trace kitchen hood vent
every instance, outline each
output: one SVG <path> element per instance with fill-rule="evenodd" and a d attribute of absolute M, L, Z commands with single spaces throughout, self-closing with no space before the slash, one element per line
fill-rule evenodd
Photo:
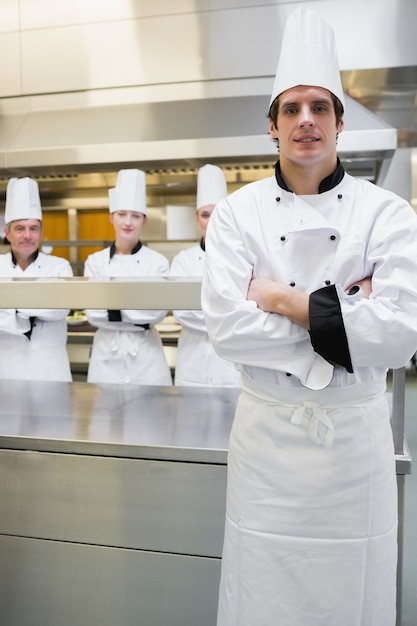
<path fill-rule="evenodd" d="M 149 172 L 197 168 L 208 162 L 224 166 L 273 164 L 277 157 L 275 143 L 269 138 L 267 114 L 269 95 L 255 96 L 224 97 L 171 101 L 122 104 L 103 104 L 99 106 L 81 106 L 43 110 L 23 110 L 23 102 L 19 110 L 0 111 L 0 177 L 21 176 L 69 176 L 84 172 L 106 172 L 134 166 Z M 347 95 L 346 99 L 345 128 L 339 139 L 338 153 L 347 171 L 380 183 L 397 145 L 397 131 Z"/>

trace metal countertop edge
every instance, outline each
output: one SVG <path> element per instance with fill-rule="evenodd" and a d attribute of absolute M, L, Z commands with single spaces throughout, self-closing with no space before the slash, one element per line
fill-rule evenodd
<path fill-rule="evenodd" d="M 44 453 L 51 453 L 128 459 L 137 460 L 162 461 L 219 465 L 227 465 L 227 450 L 222 449 L 200 448 L 191 448 L 171 446 L 121 443 L 96 441 L 85 441 L 68 439 L 40 438 L 27 436 L 5 435 L 0 435 L 0 450 L 37 452 Z"/>
<path fill-rule="evenodd" d="M 215 465 L 227 465 L 227 459 L 228 449 L 195 448 L 157 445 L 114 443 L 116 442 L 86 441 L 67 439 L 39 438 L 27 436 L 5 435 L 0 435 L 0 450 L 9 450 L 78 455 L 139 460 L 210 464 Z M 396 468 L 396 475 L 411 474 L 412 461 L 405 441 L 404 454 L 395 454 Z"/>

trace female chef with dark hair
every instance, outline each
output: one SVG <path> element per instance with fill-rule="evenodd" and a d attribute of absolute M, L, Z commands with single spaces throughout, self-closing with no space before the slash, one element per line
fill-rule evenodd
<path fill-rule="evenodd" d="M 162 321 L 167 312 L 160 310 L 86 310 L 89 322 L 98 329 L 95 334 L 88 372 L 88 382 L 103 383 L 128 383 L 150 385 L 172 385 L 172 379 L 159 334 L 154 325 Z M 169 262 L 163 255 L 143 245 L 139 238 L 147 219 L 146 190 L 145 172 L 135 169 L 119 171 L 115 188 L 109 190 L 109 200 L 110 220 L 115 230 L 115 241 L 110 247 L 89 256 L 85 263 L 85 276 L 97 278 L 118 277 L 129 278 L 166 276 L 169 272 Z"/>
<path fill-rule="evenodd" d="M 409 203 L 394 194 L 346 173 L 337 157 L 336 144 L 344 123 L 335 110 L 334 97 L 343 104 L 344 98 L 332 28 L 314 13 L 302 7 L 290 16 L 285 31 L 271 103 L 278 103 L 270 121 L 270 135 L 279 141 L 279 157 L 274 176 L 248 184 L 218 203 L 209 224 L 206 239 L 206 271 L 203 280 L 202 304 L 210 337 L 220 355 L 236 363 L 241 373 L 241 391 L 230 440 L 226 520 L 218 619 L 219 626 L 396 626 L 397 516 L 395 458 L 386 389 L 387 370 L 405 365 L 417 349 L 417 218 Z"/>

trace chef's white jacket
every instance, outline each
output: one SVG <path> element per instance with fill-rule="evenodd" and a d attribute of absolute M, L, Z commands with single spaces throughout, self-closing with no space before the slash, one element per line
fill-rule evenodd
<path fill-rule="evenodd" d="M 72 380 L 66 347 L 67 337 L 67 321 L 68 309 L 44 309 L 40 308 L 20 309 L 0 309 L 0 378 L 5 379 L 67 381 Z M 16 263 L 11 252 L 0 255 L 0 278 L 48 278 L 71 277 L 73 273 L 69 262 L 64 259 L 39 252 L 35 260 L 24 270 Z M 42 304 L 42 295 L 40 291 L 37 304 Z"/>
<path fill-rule="evenodd" d="M 225 360 L 218 356 L 208 336 L 202 310 L 174 310 L 173 314 L 175 319 L 182 327 L 179 338 L 176 358 L 175 381 L 175 386 L 211 386 L 234 387 L 239 386 L 239 373 L 231 362 Z M 191 277 L 202 278 L 205 259 L 205 252 L 200 244 L 179 252 L 172 261 L 170 271 L 171 277 Z"/>
<path fill-rule="evenodd" d="M 119 310 L 116 301 L 113 310 L 86 310 L 89 322 L 98 329 L 95 334 L 88 372 L 88 382 L 125 383 L 159 385 L 172 385 L 172 379 L 159 334 L 153 326 L 163 320 L 167 310 Z M 130 278 L 167 276 L 169 272 L 169 262 L 163 255 L 145 246 L 139 244 L 130 255 L 115 254 L 114 245 L 89 256 L 85 263 L 85 276 L 98 278 L 115 277 Z"/>
<path fill-rule="evenodd" d="M 417 217 L 408 203 L 391 193 L 344 173 L 339 165 L 322 194 L 300 197 L 288 191 L 279 176 L 251 183 L 218 203 L 207 228 L 205 270 L 201 297 L 209 335 L 220 355 L 236 362 L 241 374 L 242 388 L 230 437 L 225 531 L 217 626 L 275 626 L 278 622 L 290 626 L 392 626 L 395 622 L 395 582 L 397 539 L 397 509 L 394 449 L 386 395 L 386 368 L 399 368 L 411 358 L 417 346 Z M 278 280 L 310 294 L 310 333 L 280 314 L 265 313 L 246 297 L 251 277 Z M 372 275 L 372 296 L 362 300 L 360 290 L 348 296 L 345 291 L 357 281 Z"/>
<path fill-rule="evenodd" d="M 209 335 L 219 355 L 236 363 L 239 370 L 251 380 L 273 385 L 303 385 L 313 389 L 350 384 L 381 378 L 388 368 L 397 368 L 405 365 L 417 349 L 417 218 L 412 208 L 405 200 L 364 180 L 356 179 L 345 173 L 340 183 L 328 191 L 312 196 L 298 196 L 278 186 L 275 176 L 249 184 L 219 202 L 209 222 L 206 241 L 206 269 L 202 291 L 202 303 Z M 253 277 L 282 281 L 310 294 L 310 333 L 285 317 L 261 311 L 254 302 L 246 299 L 249 283 Z M 366 276 L 372 276 L 372 296 L 362 300 L 360 291 L 352 295 L 345 294 L 345 289 Z"/>

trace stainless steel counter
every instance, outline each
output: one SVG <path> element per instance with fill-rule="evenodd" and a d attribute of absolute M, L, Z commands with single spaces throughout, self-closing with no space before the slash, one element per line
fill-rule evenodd
<path fill-rule="evenodd" d="M 220 389 L 155 387 L 2 381 L 0 385 L 0 600 L 2 623 L 12 626 L 70 626 L 81 624 L 96 626 L 168 625 L 173 626 L 214 626 L 216 611 L 224 524 L 228 438 L 238 391 Z"/>
<path fill-rule="evenodd" d="M 239 390 L 227 389 L 141 386 L 131 385 L 97 385 L 85 383 L 60 383 L 20 381 L 0 381 L 0 448 L 4 448 L 79 454 L 205 463 L 226 463 L 228 439 Z"/>

